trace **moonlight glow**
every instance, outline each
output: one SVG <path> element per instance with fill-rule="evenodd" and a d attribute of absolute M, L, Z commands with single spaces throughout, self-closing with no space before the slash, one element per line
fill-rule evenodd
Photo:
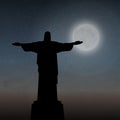
<path fill-rule="evenodd" d="M 98 48 L 100 40 L 100 34 L 98 30 L 94 25 L 90 24 L 82 24 L 78 25 L 78 26 L 74 28 L 72 36 L 73 41 L 79 40 L 84 42 L 80 45 L 76 47 L 77 49 L 77 50 L 85 52 L 90 52 Z"/>

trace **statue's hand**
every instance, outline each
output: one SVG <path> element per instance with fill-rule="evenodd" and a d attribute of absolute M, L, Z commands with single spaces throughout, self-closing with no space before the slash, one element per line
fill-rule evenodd
<path fill-rule="evenodd" d="M 12 44 L 12 45 L 17 46 L 21 46 L 21 43 L 17 42 L 13 43 Z"/>
<path fill-rule="evenodd" d="M 83 41 L 76 41 L 75 40 L 74 45 L 78 45 L 83 43 Z"/>

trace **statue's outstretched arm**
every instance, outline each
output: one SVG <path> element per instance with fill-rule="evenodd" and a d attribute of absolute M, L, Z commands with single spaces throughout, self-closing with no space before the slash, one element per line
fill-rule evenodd
<path fill-rule="evenodd" d="M 12 44 L 12 45 L 17 46 L 21 46 L 22 44 L 23 43 L 15 42 L 13 43 Z"/>
<path fill-rule="evenodd" d="M 78 45 L 83 43 L 83 41 L 76 41 L 71 43 L 74 45 Z"/>
<path fill-rule="evenodd" d="M 11 43 L 13 44 L 11 45 L 18 46 L 22 47 L 24 51 L 28 51 L 37 52 L 38 50 L 38 44 L 40 44 L 40 42 L 35 42 L 29 43 L 25 43 L 13 42 L 15 43 Z"/>

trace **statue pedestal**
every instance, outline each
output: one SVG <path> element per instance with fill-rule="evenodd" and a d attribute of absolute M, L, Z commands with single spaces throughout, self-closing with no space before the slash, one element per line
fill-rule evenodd
<path fill-rule="evenodd" d="M 64 120 L 64 112 L 63 105 L 60 101 L 52 102 L 47 103 L 49 102 L 34 101 L 34 103 L 32 105 L 31 116 L 31 120 Z"/>

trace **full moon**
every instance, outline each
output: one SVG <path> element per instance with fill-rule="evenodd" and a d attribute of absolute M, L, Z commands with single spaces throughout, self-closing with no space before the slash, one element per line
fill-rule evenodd
<path fill-rule="evenodd" d="M 76 49 L 79 51 L 85 52 L 87 53 L 93 51 L 98 48 L 100 41 L 100 33 L 96 26 L 91 24 L 78 24 L 80 25 L 76 25 L 78 26 L 74 28 L 72 34 L 72 41 L 76 41 L 79 40 L 84 42 L 80 45 L 76 46 Z"/>

